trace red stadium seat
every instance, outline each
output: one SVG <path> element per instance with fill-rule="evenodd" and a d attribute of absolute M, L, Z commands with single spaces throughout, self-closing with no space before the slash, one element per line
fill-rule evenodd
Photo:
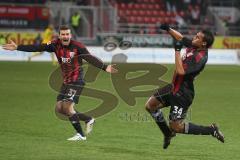
<path fill-rule="evenodd" d="M 144 23 L 149 24 L 151 20 L 150 17 L 144 17 Z"/>
<path fill-rule="evenodd" d="M 151 23 L 155 23 L 154 24 L 157 22 L 157 18 L 153 17 L 151 17 Z"/>
<path fill-rule="evenodd" d="M 123 10 L 118 10 L 118 15 L 120 16 L 124 16 L 125 14 Z"/>
<path fill-rule="evenodd" d="M 144 10 L 139 10 L 138 14 L 140 15 L 138 16 L 145 16 L 145 14 Z"/>
<path fill-rule="evenodd" d="M 165 12 L 164 11 L 160 11 L 160 15 L 161 17 L 165 17 Z"/>
<path fill-rule="evenodd" d="M 140 9 L 140 4 L 134 4 L 134 9 Z"/>
<path fill-rule="evenodd" d="M 152 16 L 152 14 L 150 10 L 147 10 L 146 13 L 147 16 Z"/>
<path fill-rule="evenodd" d="M 146 9 L 147 7 L 145 6 L 148 6 L 144 3 L 140 4 L 141 9 Z"/>
<path fill-rule="evenodd" d="M 126 4 L 125 3 L 121 3 L 120 5 L 120 9 L 126 9 Z"/>
<path fill-rule="evenodd" d="M 153 16 L 158 16 L 159 14 L 159 12 L 155 10 L 153 12 Z"/>
<path fill-rule="evenodd" d="M 156 10 L 160 10 L 161 6 L 158 4 L 156 4 L 155 7 Z"/>
<path fill-rule="evenodd" d="M 154 7 L 154 5 L 150 4 L 148 4 L 148 9 L 152 10 Z"/>
<path fill-rule="evenodd" d="M 170 24 L 172 24 L 176 25 L 177 24 L 176 19 L 175 17 L 172 17 L 170 21 Z"/>
<path fill-rule="evenodd" d="M 167 17 L 171 17 L 171 12 L 167 11 L 166 14 Z"/>
<path fill-rule="evenodd" d="M 157 22 L 161 24 L 163 24 L 165 22 L 163 17 L 158 17 Z"/>
<path fill-rule="evenodd" d="M 164 20 L 165 22 L 165 23 L 169 24 L 171 22 L 171 18 L 167 17 L 166 16 Z"/>
<path fill-rule="evenodd" d="M 144 19 L 141 17 L 137 17 L 137 23 L 143 23 Z"/>
<path fill-rule="evenodd" d="M 131 10 L 125 10 L 126 15 L 129 16 L 132 14 Z"/>
<path fill-rule="evenodd" d="M 133 9 L 133 4 L 131 3 L 130 2 L 127 6 L 128 9 Z"/>
<path fill-rule="evenodd" d="M 140 15 L 140 11 L 138 10 L 134 10 L 133 13 L 133 15 L 138 16 Z"/>
<path fill-rule="evenodd" d="M 128 22 L 131 23 L 135 23 L 136 21 L 136 17 L 134 16 L 130 16 Z"/>

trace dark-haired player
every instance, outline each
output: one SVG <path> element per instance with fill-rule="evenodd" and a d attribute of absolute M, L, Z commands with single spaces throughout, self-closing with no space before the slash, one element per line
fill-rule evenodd
<path fill-rule="evenodd" d="M 50 52 L 54 52 L 56 56 L 61 67 L 64 82 L 63 83 L 60 91 L 57 97 L 56 110 L 59 113 L 64 115 L 68 117 L 70 121 L 77 133 L 76 135 L 68 139 L 73 141 L 82 140 L 87 140 L 82 130 L 81 126 L 79 122 L 81 120 L 86 123 L 86 134 L 90 133 L 92 129 L 92 126 L 94 122 L 94 118 L 88 116 L 82 113 L 76 112 L 73 105 L 77 104 L 84 85 L 82 63 L 82 59 L 83 59 L 95 66 L 107 72 L 111 73 L 115 73 L 118 71 L 111 65 L 107 65 L 97 58 L 89 53 L 85 46 L 81 43 L 71 39 L 72 35 L 70 29 L 66 26 L 61 26 L 59 32 L 59 37 L 55 40 L 48 44 L 32 45 L 17 45 L 12 41 L 8 44 L 3 45 L 3 49 L 10 50 L 16 50 L 28 52 L 40 52 L 45 51 Z"/>
<path fill-rule="evenodd" d="M 212 124 L 209 126 L 203 126 L 195 124 L 188 122 L 184 122 L 188 109 L 192 103 L 195 94 L 194 89 L 194 85 L 193 83 L 194 79 L 204 68 L 208 58 L 208 48 L 212 45 L 214 41 L 214 37 L 212 33 L 208 31 L 204 30 L 197 33 L 191 40 L 187 38 L 182 36 L 182 34 L 175 30 L 171 28 L 166 24 L 161 25 L 161 29 L 166 30 L 175 40 L 175 70 L 172 82 L 172 84 L 166 86 L 160 89 L 154 94 L 150 97 L 146 103 L 146 109 L 151 115 L 164 135 L 164 139 L 163 148 L 165 149 L 169 146 L 171 138 L 175 136 L 177 133 L 199 135 L 211 135 L 216 138 L 222 142 L 224 142 L 224 135 L 220 131 L 216 124 Z M 168 107 L 166 106 L 170 106 L 169 123 L 169 127 L 162 114 L 161 108 Z M 186 51 L 181 58 L 180 52 L 184 44 L 187 48 Z"/>

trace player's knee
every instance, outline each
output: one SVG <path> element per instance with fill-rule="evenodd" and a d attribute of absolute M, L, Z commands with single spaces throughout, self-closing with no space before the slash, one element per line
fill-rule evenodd
<path fill-rule="evenodd" d="M 55 111 L 58 113 L 61 113 L 61 115 L 63 111 L 62 110 L 62 104 L 59 102 L 58 101 L 55 107 Z"/>
<path fill-rule="evenodd" d="M 150 97 L 148 101 L 147 101 L 145 105 L 145 109 L 150 112 L 156 110 L 157 106 L 156 103 L 155 105 L 152 99 L 152 97 Z"/>
<path fill-rule="evenodd" d="M 73 115 L 75 112 L 74 108 L 73 107 L 73 103 L 68 101 L 64 102 L 63 101 L 62 110 L 64 115 L 68 116 L 68 117 Z"/>
<path fill-rule="evenodd" d="M 149 111 L 150 111 L 151 107 L 149 106 L 148 102 L 146 102 L 145 107 L 146 110 Z"/>
<path fill-rule="evenodd" d="M 177 133 L 183 133 L 184 128 L 184 124 L 180 121 L 170 121 L 169 123 L 170 129 Z"/>
<path fill-rule="evenodd" d="M 63 108 L 63 114 L 67 116 L 72 116 L 73 115 L 71 111 L 71 110 L 68 109 L 70 108 Z"/>

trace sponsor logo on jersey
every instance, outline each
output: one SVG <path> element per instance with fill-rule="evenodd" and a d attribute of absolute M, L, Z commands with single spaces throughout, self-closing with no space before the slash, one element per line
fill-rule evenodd
<path fill-rule="evenodd" d="M 71 63 L 71 58 L 69 58 L 61 57 L 62 64 L 63 63 Z"/>

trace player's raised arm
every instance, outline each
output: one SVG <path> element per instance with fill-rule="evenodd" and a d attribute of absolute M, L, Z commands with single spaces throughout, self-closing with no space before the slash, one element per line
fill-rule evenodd
<path fill-rule="evenodd" d="M 161 29 L 166 31 L 175 39 L 179 41 L 180 40 L 182 40 L 183 36 L 181 33 L 173 29 L 167 24 L 162 24 L 160 27 Z"/>
<path fill-rule="evenodd" d="M 180 40 L 182 41 L 184 46 L 189 47 L 192 45 L 192 40 L 189 39 L 185 37 L 179 32 L 173 29 L 167 24 L 162 24 L 160 27 L 161 29 L 167 31 L 175 40 L 180 41 Z"/>
<path fill-rule="evenodd" d="M 11 40 L 9 41 L 11 42 L 3 45 L 3 49 L 12 51 L 16 50 L 28 52 L 40 52 L 44 51 L 53 52 L 54 50 L 54 48 L 52 44 L 48 44 L 34 45 L 18 45 Z"/>
<path fill-rule="evenodd" d="M 174 45 L 175 51 L 175 69 L 176 73 L 180 75 L 184 75 L 185 74 L 185 70 L 184 69 L 182 60 L 181 55 L 180 53 L 183 46 L 182 41 L 175 41 Z"/>

